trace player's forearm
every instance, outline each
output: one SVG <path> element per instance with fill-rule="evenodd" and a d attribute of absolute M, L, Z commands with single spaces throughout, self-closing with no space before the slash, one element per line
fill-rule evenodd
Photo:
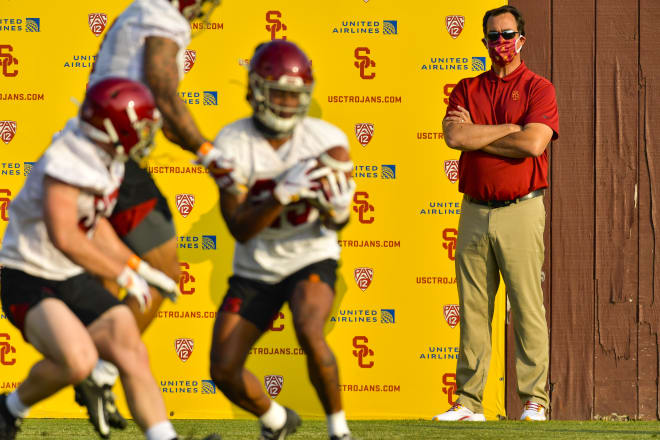
<path fill-rule="evenodd" d="M 472 151 L 479 150 L 486 146 L 491 144 L 499 139 L 517 131 L 520 131 L 521 127 L 515 124 L 484 125 L 478 124 L 466 124 L 455 122 L 444 123 L 444 137 L 445 141 L 450 148 L 462 151 Z"/>
<path fill-rule="evenodd" d="M 127 261 L 134 254 L 119 238 L 109 221 L 105 218 L 99 218 L 92 241 L 103 253 L 109 256 L 116 261 Z"/>
<path fill-rule="evenodd" d="M 248 241 L 277 220 L 282 211 L 283 207 L 279 202 L 272 197 L 258 204 L 252 204 L 247 201 L 237 208 L 233 215 L 228 223 L 228 227 L 232 235 L 238 242 L 243 243 Z"/>
<path fill-rule="evenodd" d="M 91 240 L 81 231 L 77 230 L 66 234 L 66 238 L 54 241 L 55 246 L 74 263 L 80 266 L 88 272 L 95 275 L 111 280 L 115 280 L 123 270 L 124 264 L 104 252 Z"/>
<path fill-rule="evenodd" d="M 164 119 L 167 128 L 164 132 L 168 139 L 176 143 L 188 151 L 195 152 L 206 140 L 198 129 L 184 101 L 178 95 L 170 96 L 164 97 L 156 97 L 156 103 Z"/>

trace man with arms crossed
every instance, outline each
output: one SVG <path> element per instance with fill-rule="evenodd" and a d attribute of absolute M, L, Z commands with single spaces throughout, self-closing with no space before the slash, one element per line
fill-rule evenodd
<path fill-rule="evenodd" d="M 545 410 L 549 404 L 546 386 L 549 357 L 548 334 L 541 285 L 541 271 L 544 258 L 543 234 L 545 222 L 543 192 L 547 186 L 547 144 L 558 137 L 558 118 L 554 87 L 549 81 L 531 72 L 520 58 L 520 52 L 525 42 L 524 20 L 515 7 L 504 6 L 486 12 L 483 22 L 484 42 L 492 61 L 492 69 L 476 77 L 461 80 L 451 94 L 443 128 L 447 145 L 462 152 L 459 164 L 459 190 L 464 196 L 459 225 L 455 263 L 460 307 L 460 347 L 456 373 L 458 401 L 450 410 L 433 418 L 440 421 L 484 421 L 482 402 L 491 353 L 491 321 L 501 273 L 513 313 L 516 348 L 516 367 L 519 395 L 524 404 L 521 420 L 546 420 Z"/>
<path fill-rule="evenodd" d="M 330 439 L 352 439 L 342 408 L 336 360 L 325 340 L 323 329 L 332 307 L 339 249 L 336 232 L 347 224 L 354 187 L 353 179 L 345 175 L 353 169 L 348 154 L 348 139 L 338 128 L 321 120 L 305 116 L 311 99 L 313 80 L 309 58 L 294 44 L 283 40 L 274 40 L 258 47 L 250 63 L 248 99 L 254 110 L 253 117 L 239 120 L 225 127 L 213 142 L 223 156 L 234 160 L 235 170 L 219 180 L 222 214 L 230 232 L 237 241 L 234 258 L 234 272 L 214 326 L 211 354 L 211 377 L 232 402 L 260 418 L 262 440 L 283 439 L 295 431 L 302 421 L 295 412 L 278 404 L 266 395 L 256 377 L 244 367 L 250 349 L 265 331 L 284 303 L 288 300 L 298 341 L 305 352 L 310 379 L 326 412 Z M 341 162 L 323 153 L 336 146 L 346 154 Z M 316 177 L 328 179 L 329 193 L 319 190 Z"/>

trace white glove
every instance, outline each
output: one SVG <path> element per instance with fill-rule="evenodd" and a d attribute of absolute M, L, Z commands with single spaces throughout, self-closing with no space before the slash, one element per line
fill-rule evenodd
<path fill-rule="evenodd" d="M 318 164 L 317 159 L 308 159 L 299 162 L 286 171 L 279 180 L 273 191 L 274 197 L 283 205 L 288 205 L 289 203 L 296 202 L 302 198 L 316 198 L 316 190 L 320 187 L 320 183 L 315 180 L 326 175 L 331 172 L 329 168 L 323 167 L 312 171 Z"/>
<path fill-rule="evenodd" d="M 356 186 L 353 179 L 347 179 L 344 171 L 332 171 L 326 176 L 330 192 L 329 198 L 323 190 L 317 190 L 317 199 L 322 208 L 329 214 L 335 223 L 340 224 L 348 220 L 350 213 L 350 208 Z"/>
<path fill-rule="evenodd" d="M 139 275 L 150 285 L 156 288 L 162 296 L 169 298 L 172 302 L 176 302 L 180 294 L 178 284 L 164 273 L 150 266 L 148 263 L 141 259 L 136 255 L 132 255 L 129 259 L 127 265 Z"/>
<path fill-rule="evenodd" d="M 197 150 L 197 162 L 208 169 L 213 178 L 219 183 L 235 168 L 234 160 L 225 157 L 219 149 L 213 147 L 210 142 L 206 142 Z"/>
<path fill-rule="evenodd" d="M 126 265 L 116 280 L 117 284 L 126 290 L 128 295 L 133 296 L 137 301 L 139 305 L 140 311 L 144 312 L 144 310 L 151 304 L 151 295 L 147 282 L 129 267 Z"/>

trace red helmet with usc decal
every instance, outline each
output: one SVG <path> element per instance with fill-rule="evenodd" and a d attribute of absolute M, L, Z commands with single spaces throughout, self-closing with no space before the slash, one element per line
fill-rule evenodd
<path fill-rule="evenodd" d="M 310 60 L 302 50 L 295 44 L 286 40 L 274 40 L 258 46 L 250 62 L 249 71 L 249 88 L 248 99 L 254 111 L 255 117 L 268 128 L 282 135 L 290 134 L 298 122 L 306 115 L 309 108 L 314 81 Z M 286 99 L 275 99 L 279 102 L 272 102 L 276 96 L 286 96 Z"/>
<path fill-rule="evenodd" d="M 142 83 L 125 78 L 113 77 L 108 77 L 96 83 L 88 89 L 79 113 L 80 125 L 82 132 L 91 139 L 100 142 L 113 144 L 115 149 L 115 157 L 124 161 L 131 157 L 138 162 L 150 152 L 154 136 L 161 126 L 162 121 L 151 91 Z"/>
<path fill-rule="evenodd" d="M 189 21 L 198 20 L 207 21 L 214 9 L 220 4 L 221 0 L 171 0 L 172 5 L 179 10 L 182 15 Z"/>

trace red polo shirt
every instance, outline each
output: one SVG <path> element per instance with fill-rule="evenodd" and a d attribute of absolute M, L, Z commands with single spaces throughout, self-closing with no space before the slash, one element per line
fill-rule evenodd
<path fill-rule="evenodd" d="M 491 70 L 476 77 L 463 79 L 457 84 L 450 96 L 447 111 L 456 110 L 459 104 L 470 112 L 473 123 L 492 125 L 511 123 L 523 126 L 529 123 L 542 123 L 548 125 L 553 131 L 553 140 L 558 138 L 558 115 L 554 87 L 551 82 L 529 70 L 523 62 L 516 70 L 503 78 L 498 78 Z M 461 153 L 459 164 L 459 191 L 481 200 L 510 200 L 524 195 L 534 190 L 547 187 L 547 150 L 541 156 L 515 159 L 498 156 L 479 151 L 471 151 Z"/>

